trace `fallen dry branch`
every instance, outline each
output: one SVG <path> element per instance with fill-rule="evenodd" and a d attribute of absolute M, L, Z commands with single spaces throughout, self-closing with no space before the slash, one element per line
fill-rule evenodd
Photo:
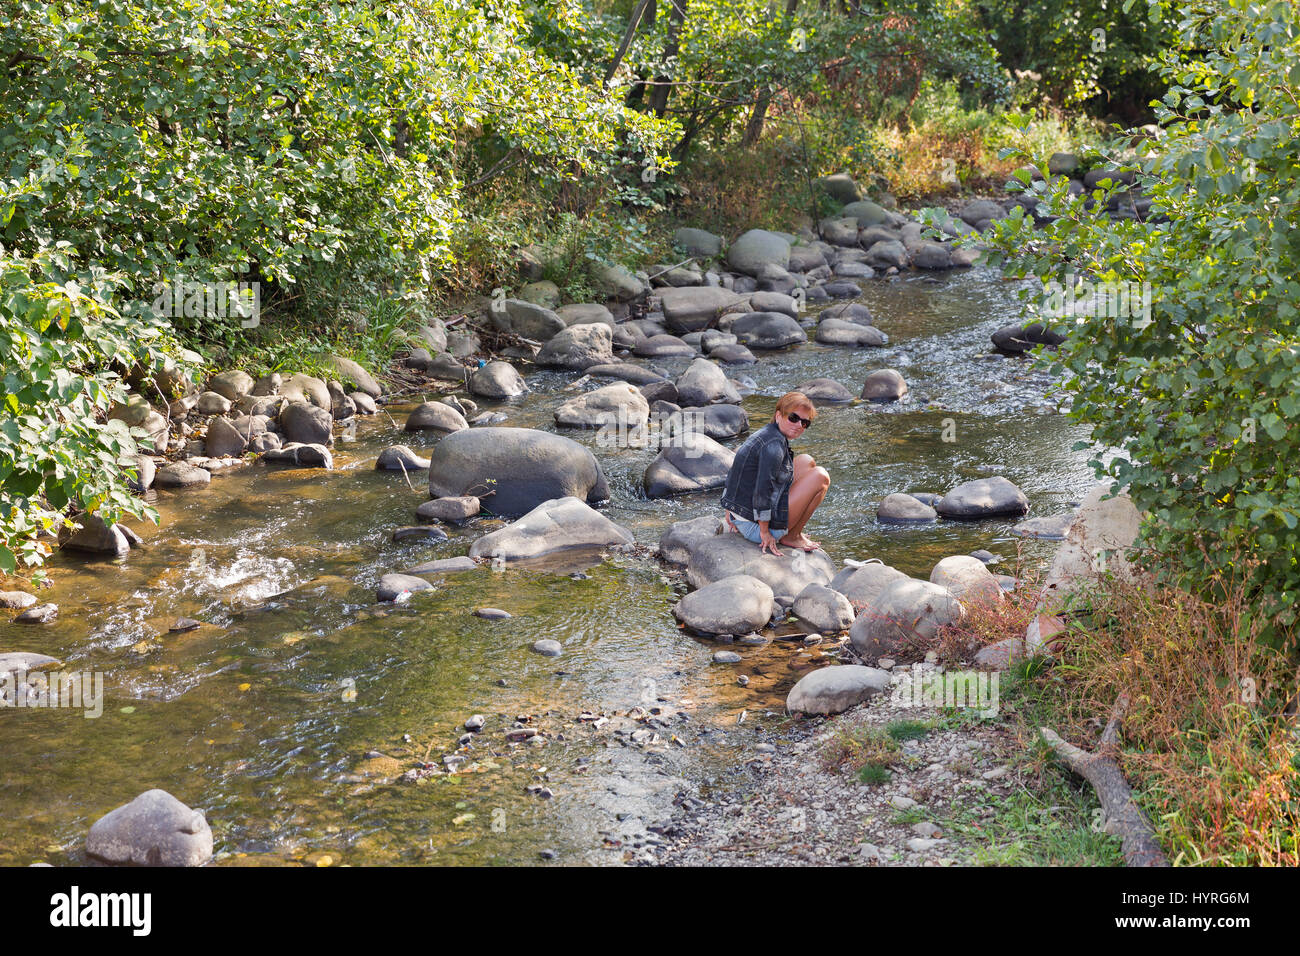
<path fill-rule="evenodd" d="M 1042 737 L 1073 772 L 1087 780 L 1093 787 L 1102 805 L 1105 832 L 1122 837 L 1123 854 L 1127 865 L 1137 867 L 1166 867 L 1170 864 L 1155 837 L 1150 824 L 1136 803 L 1115 759 L 1122 719 L 1129 703 L 1127 695 L 1121 695 L 1102 734 L 1095 752 L 1090 754 L 1066 742 L 1048 727 L 1039 728 Z"/>

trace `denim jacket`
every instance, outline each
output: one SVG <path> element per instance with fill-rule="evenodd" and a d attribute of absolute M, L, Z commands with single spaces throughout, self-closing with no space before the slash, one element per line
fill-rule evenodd
<path fill-rule="evenodd" d="M 769 521 L 769 528 L 788 528 L 789 491 L 794 475 L 793 456 L 789 443 L 774 421 L 752 434 L 738 449 L 728 476 L 721 502 L 722 507 L 737 516 L 753 522 Z"/>

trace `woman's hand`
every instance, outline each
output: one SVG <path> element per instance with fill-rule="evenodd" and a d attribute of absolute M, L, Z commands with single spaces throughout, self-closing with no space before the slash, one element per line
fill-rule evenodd
<path fill-rule="evenodd" d="M 761 552 L 769 552 L 776 556 L 781 557 L 783 553 L 778 549 L 776 539 L 772 536 L 766 523 L 760 523 L 760 548 Z"/>

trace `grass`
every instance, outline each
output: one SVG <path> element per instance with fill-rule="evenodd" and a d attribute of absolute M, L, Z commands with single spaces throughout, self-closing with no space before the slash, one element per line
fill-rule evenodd
<path fill-rule="evenodd" d="M 895 741 L 916 740 L 924 738 L 934 726 L 930 722 L 905 719 L 891 721 L 886 727 L 884 732 Z"/>

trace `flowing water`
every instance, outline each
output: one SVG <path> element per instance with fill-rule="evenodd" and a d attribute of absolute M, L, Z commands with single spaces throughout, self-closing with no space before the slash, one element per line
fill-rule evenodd
<path fill-rule="evenodd" d="M 669 610 L 683 589 L 653 558 L 619 554 L 604 562 L 456 573 L 404 605 L 376 605 L 373 588 L 382 574 L 458 553 L 497 522 L 482 518 L 437 544 L 391 542 L 393 528 L 415 523 L 414 508 L 428 496 L 419 479 L 373 470 L 374 456 L 389 443 L 428 448 L 434 439 L 402 432 L 405 406 L 390 406 L 335 451 L 335 470 L 279 470 L 256 465 L 215 476 L 206 489 L 155 493 L 162 526 L 139 527 L 146 545 L 115 561 L 56 555 L 43 599 L 61 606 L 58 622 L 41 627 L 7 626 L 0 649 L 50 653 L 75 670 L 105 673 L 104 714 L 89 720 L 76 710 L 0 709 L 0 864 L 84 863 L 84 835 L 95 818 L 155 786 L 208 813 L 220 864 L 528 863 L 550 848 L 565 862 L 620 863 L 685 782 L 707 778 L 745 758 L 757 735 L 780 734 L 784 694 L 822 655 L 790 641 L 737 649 L 745 659 L 732 667 L 710 663 L 716 646 L 679 631 Z M 832 489 L 808 530 L 835 560 L 875 557 L 921 578 L 944 556 L 985 548 L 1013 561 L 1019 547 L 1031 565 L 1049 562 L 1055 544 L 1015 538 L 1010 519 L 891 528 L 875 524 L 874 502 L 893 491 L 944 491 L 965 480 L 1001 473 L 1021 487 L 1031 502 L 1030 517 L 1063 512 L 1092 485 L 1086 452 L 1070 450 L 1085 432 L 1053 410 L 1045 374 L 1025 360 L 989 358 L 989 332 L 1020 316 L 1014 285 L 989 270 L 869 282 L 863 297 L 891 342 L 881 350 L 807 345 L 729 370 L 757 386 L 743 401 L 755 427 L 768 419 L 776 397 L 807 379 L 830 376 L 856 392 L 869 370 L 894 366 L 909 380 L 911 402 L 890 406 L 822 407 L 815 425 L 793 445 L 830 469 Z M 605 513 L 649 546 L 671 522 L 716 512 L 719 493 L 648 502 L 639 491 L 652 451 L 597 447 L 594 432 L 563 431 L 594 450 L 609 475 L 613 499 Z M 509 424 L 554 429 L 552 409 L 567 397 L 572 374 L 526 370 L 532 395 L 479 407 L 507 412 Z M 455 752 L 465 718 L 479 712 L 488 722 L 457 771 L 404 783 L 402 771 Z M 506 743 L 503 732 L 519 717 L 542 732 L 537 743 Z M 562 642 L 562 657 L 542 657 L 529 649 L 541 637 Z M 493 622 L 472 615 L 482 605 L 506 609 L 512 618 Z M 168 633 L 182 615 L 206 622 L 189 633 Z M 637 707 L 660 710 L 648 724 L 626 716 Z M 525 792 L 529 785 L 549 787 L 553 799 Z M 687 362 L 657 362 L 675 375 Z"/>

